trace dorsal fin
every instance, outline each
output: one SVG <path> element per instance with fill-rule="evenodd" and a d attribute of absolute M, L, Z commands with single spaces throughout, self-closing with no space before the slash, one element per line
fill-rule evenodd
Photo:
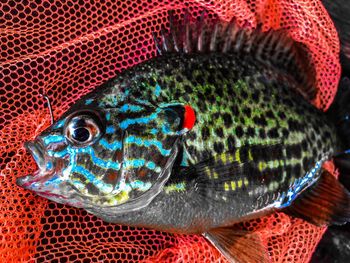
<path fill-rule="evenodd" d="M 315 98 L 317 91 L 315 88 L 315 72 L 305 47 L 288 36 L 286 32 L 281 30 L 276 31 L 270 30 L 263 33 L 261 25 L 254 29 L 251 29 L 245 26 L 240 27 L 234 18 L 229 22 L 210 19 L 205 10 L 198 20 L 193 21 L 187 11 L 182 21 L 175 20 L 172 10 L 169 14 L 169 18 L 170 26 L 168 31 L 162 28 L 159 34 L 159 39 L 155 33 L 154 39 L 158 54 L 179 52 L 188 54 L 213 52 L 232 53 L 242 56 L 250 55 L 254 59 L 267 65 L 286 72 L 293 77 L 299 84 L 298 91 L 307 99 L 311 101 Z"/>

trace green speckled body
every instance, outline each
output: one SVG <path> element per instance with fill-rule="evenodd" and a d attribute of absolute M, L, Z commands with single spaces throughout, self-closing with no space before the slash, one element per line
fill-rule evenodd
<path fill-rule="evenodd" d="M 114 215 L 106 209 L 90 211 L 108 221 L 155 228 L 168 231 L 190 233 L 199 233 L 218 226 L 228 225 L 279 207 L 285 195 L 297 189 L 298 183 L 318 162 L 322 163 L 340 149 L 334 126 L 327 119 L 325 114 L 315 108 L 295 91 L 299 84 L 285 72 L 249 58 L 249 56 L 241 57 L 231 54 L 214 53 L 209 55 L 203 54 L 186 55 L 174 53 L 155 58 L 123 73 L 107 85 L 104 92 L 114 94 L 126 92 L 128 97 L 149 101 L 152 105 L 179 103 L 191 105 L 196 113 L 196 123 L 192 130 L 183 136 L 178 155 L 170 177 L 162 192 L 146 207 L 140 210 L 121 215 Z M 207 167 L 197 174 L 188 172 L 191 167 L 201 164 Z M 219 167 L 231 169 L 229 174 L 222 175 Z M 304 183 L 300 189 L 305 189 L 310 182 Z M 317 179 L 318 171 L 310 176 Z"/>
<path fill-rule="evenodd" d="M 182 103 L 191 105 L 195 109 L 197 121 L 195 127 L 186 136 L 184 143 L 190 157 L 190 162 L 194 164 L 216 155 L 227 152 L 233 152 L 237 149 L 251 145 L 271 145 L 280 143 L 285 146 L 285 158 L 291 161 L 295 158 L 293 164 L 299 164 L 302 175 L 318 160 L 333 153 L 337 146 L 333 124 L 328 121 L 325 114 L 314 107 L 294 91 L 297 83 L 283 73 L 256 62 L 243 59 L 228 54 L 194 55 L 187 56 L 175 54 L 159 57 L 136 67 L 118 77 L 117 81 L 127 80 L 130 90 L 130 95 L 142 99 L 148 100 L 153 104 L 166 103 Z M 154 91 L 157 83 L 162 88 L 158 96 Z"/>

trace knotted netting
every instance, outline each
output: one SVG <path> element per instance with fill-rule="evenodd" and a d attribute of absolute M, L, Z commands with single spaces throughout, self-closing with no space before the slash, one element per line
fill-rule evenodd
<path fill-rule="evenodd" d="M 255 27 L 261 23 L 264 29 L 283 29 L 296 41 L 304 43 L 316 72 L 315 81 L 318 92 L 313 104 L 324 110 L 328 108 L 334 98 L 340 74 L 338 38 L 332 22 L 319 0 L 292 0 L 162 1 L 156 0 L 100 1 L 87 0 L 75 1 L 35 0 L 29 1 L 0 1 L 0 97 L 0 170 L 0 262 L 115 262 L 119 260 L 126 262 L 223 262 L 223 256 L 201 236 L 174 235 L 153 230 L 135 228 L 106 223 L 82 210 L 53 203 L 15 185 L 15 178 L 34 172 L 37 168 L 34 161 L 22 146 L 25 141 L 32 139 L 50 124 L 50 117 L 39 94 L 47 93 L 53 105 L 54 115 L 59 116 L 77 99 L 125 69 L 155 56 L 156 52 L 151 32 L 159 32 L 162 25 L 169 27 L 168 11 L 173 9 L 178 16 L 187 10 L 194 17 L 198 17 L 205 8 L 209 15 L 228 21 L 235 17 L 238 23 Z M 262 218 L 243 223 L 244 227 L 259 234 L 272 262 L 307 262 L 325 230 L 281 213 L 276 213 Z"/>

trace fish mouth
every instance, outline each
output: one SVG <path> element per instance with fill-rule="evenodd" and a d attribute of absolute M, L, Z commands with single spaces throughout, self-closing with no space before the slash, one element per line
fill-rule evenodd
<path fill-rule="evenodd" d="M 51 200 L 59 203 L 82 207 L 83 199 L 82 201 L 73 203 L 67 201 L 70 201 L 69 197 L 76 193 L 72 191 L 71 187 L 68 186 L 65 182 L 60 179 L 60 171 L 63 166 L 63 162 L 59 159 L 54 158 L 48 155 L 45 147 L 43 142 L 40 137 L 32 141 L 26 142 L 24 145 L 25 149 L 31 154 L 37 165 L 38 169 L 32 174 L 20 177 L 16 179 L 16 184 L 24 189 L 36 192 L 36 194 L 40 196 Z"/>
<path fill-rule="evenodd" d="M 45 153 L 44 148 L 40 140 L 35 140 L 37 141 L 30 141 L 25 143 L 24 146 L 27 151 L 31 154 L 36 163 L 38 167 L 38 169 L 33 175 L 29 175 L 17 178 L 16 180 L 16 184 L 26 189 L 30 189 L 31 191 L 31 185 L 36 182 L 40 181 L 45 177 L 48 175 L 52 174 L 52 171 L 49 171 L 46 166 L 47 162 Z"/>
<path fill-rule="evenodd" d="M 44 169 L 45 165 L 44 153 L 42 145 L 40 145 L 40 142 L 36 143 L 31 141 L 24 143 L 24 146 L 29 153 L 31 154 L 39 168 L 40 169 Z"/>

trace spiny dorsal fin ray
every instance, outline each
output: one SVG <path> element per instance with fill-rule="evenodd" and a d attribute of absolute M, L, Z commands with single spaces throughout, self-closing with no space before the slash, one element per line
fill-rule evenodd
<path fill-rule="evenodd" d="M 315 98 L 317 91 L 315 88 L 315 71 L 310 60 L 305 47 L 301 43 L 297 43 L 287 35 L 287 33 L 281 30 L 275 31 L 271 30 L 264 32 L 260 24 L 256 29 L 251 29 L 246 26 L 240 27 L 234 18 L 229 22 L 210 19 L 206 11 L 201 14 L 199 21 L 194 22 L 187 11 L 182 21 L 175 20 L 172 12 L 170 12 L 169 17 L 170 26 L 168 31 L 161 30 L 158 40 L 155 36 L 155 43 L 158 54 L 178 52 L 183 53 L 206 53 L 211 52 L 234 53 L 238 56 L 250 55 L 254 59 L 260 62 L 292 75 L 299 84 L 298 91 L 307 99 L 311 101 Z"/>

